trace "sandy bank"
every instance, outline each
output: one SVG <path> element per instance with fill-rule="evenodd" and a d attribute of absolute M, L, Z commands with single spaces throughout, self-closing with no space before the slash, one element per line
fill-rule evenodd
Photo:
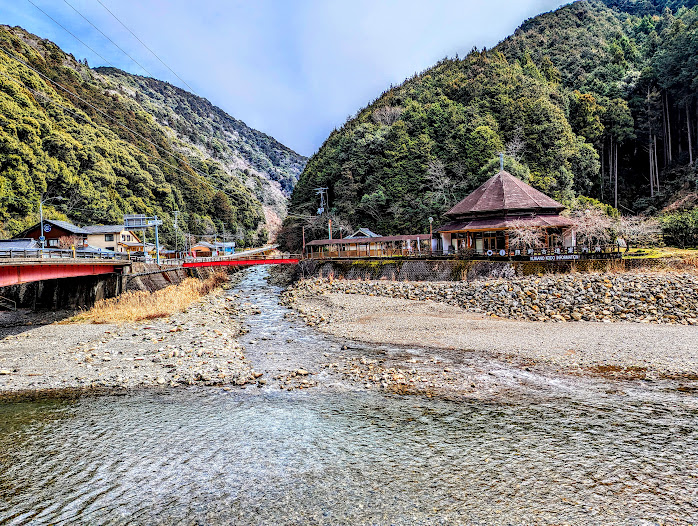
<path fill-rule="evenodd" d="M 698 378 L 698 327 L 677 325 L 653 325 L 624 322 L 608 323 L 589 322 L 559 323 L 506 320 L 468 312 L 458 307 L 437 302 L 337 293 L 290 297 L 294 307 L 303 315 L 313 320 L 321 320 L 318 329 L 336 336 L 365 342 L 428 347 L 442 349 L 482 352 L 532 365 L 539 363 L 556 366 L 569 371 L 593 371 L 641 378 L 654 375 Z"/>

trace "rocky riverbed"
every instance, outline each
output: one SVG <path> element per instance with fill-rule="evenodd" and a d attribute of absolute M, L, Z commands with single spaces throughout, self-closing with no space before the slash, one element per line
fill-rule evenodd
<path fill-rule="evenodd" d="M 405 283 L 308 280 L 300 283 L 285 293 L 283 302 L 293 308 L 304 322 L 338 338 L 377 344 L 432 349 L 422 357 L 408 357 L 401 363 L 395 360 L 363 361 L 352 358 L 328 365 L 356 380 L 373 385 L 430 390 L 433 384 L 462 391 L 481 391 L 479 382 L 466 375 L 454 373 L 459 363 L 479 357 L 480 364 L 494 358 L 523 370 L 546 374 L 577 374 L 652 381 L 660 378 L 675 379 L 685 383 L 676 387 L 690 391 L 698 389 L 698 327 L 691 325 L 692 318 L 685 304 L 678 308 L 682 318 L 663 308 L 662 313 L 671 323 L 637 323 L 617 317 L 602 314 L 605 323 L 591 320 L 552 324 L 549 320 L 506 319 L 462 308 L 461 297 L 468 297 L 467 283 Z M 644 276 L 640 279 L 655 285 L 663 278 L 668 282 L 652 290 L 654 298 L 674 287 L 688 302 L 692 297 L 691 283 L 679 292 L 681 282 L 676 275 Z M 476 291 L 523 288 L 520 282 L 472 285 Z M 614 284 L 613 278 L 598 276 L 580 276 L 581 283 L 597 282 Z M 546 295 L 557 297 L 550 287 L 551 277 L 539 282 L 548 289 Z M 574 277 L 560 276 L 562 283 L 569 283 Z M 602 308 L 590 302 L 588 309 L 593 310 Z M 587 304 L 576 307 L 583 311 Z"/>
<path fill-rule="evenodd" d="M 631 322 L 667 324 L 698 325 L 698 275 L 690 273 L 663 273 L 565 274 L 480 281 L 456 282 L 406 282 L 315 279 L 301 281 L 286 295 L 289 300 L 299 296 L 329 293 L 355 294 L 415 300 L 431 300 L 457 306 L 471 312 L 504 318 L 537 321 L 569 322 L 574 321 Z"/>
<path fill-rule="evenodd" d="M 12 396 L 61 390 L 89 390 L 188 385 L 243 385 L 257 382 L 260 375 L 254 371 L 237 339 L 244 330 L 240 318 L 253 310 L 253 306 L 240 301 L 235 293 L 220 290 L 207 296 L 183 313 L 145 323 L 125 324 L 54 323 L 41 326 L 14 326 L 0 329 L 0 384 L 0 396 Z"/>

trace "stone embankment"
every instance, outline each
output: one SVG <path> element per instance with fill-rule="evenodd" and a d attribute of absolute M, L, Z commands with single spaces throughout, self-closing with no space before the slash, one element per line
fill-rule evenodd
<path fill-rule="evenodd" d="M 291 305 L 295 297 L 327 293 L 357 294 L 416 300 L 431 300 L 458 306 L 469 311 L 504 318 L 537 321 L 592 321 L 609 322 L 624 321 L 651 323 L 698 325 L 698 276 L 693 273 L 660 273 L 582 274 L 567 274 L 467 282 L 417 282 L 359 281 L 316 279 L 302 281 L 287 292 L 286 302 Z M 325 321 L 311 316 L 308 320 L 312 325 Z"/>

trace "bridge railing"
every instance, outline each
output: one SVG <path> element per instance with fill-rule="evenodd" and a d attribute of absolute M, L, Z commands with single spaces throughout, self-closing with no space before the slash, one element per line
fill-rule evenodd
<path fill-rule="evenodd" d="M 114 253 L 77 251 L 61 249 L 44 249 L 39 248 L 35 249 L 12 249 L 0 250 L 0 259 L 68 259 L 111 260 L 129 260 L 128 254 Z"/>
<path fill-rule="evenodd" d="M 282 259 L 301 259 L 304 257 L 300 254 L 280 253 L 268 254 L 232 255 L 224 256 L 200 257 L 195 258 L 191 257 L 184 258 L 183 262 L 221 261 L 257 261 L 275 259 L 273 260 Z"/>

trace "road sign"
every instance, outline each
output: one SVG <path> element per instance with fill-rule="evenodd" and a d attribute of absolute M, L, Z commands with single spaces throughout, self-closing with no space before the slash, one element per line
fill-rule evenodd
<path fill-rule="evenodd" d="M 43 241 L 42 242 L 46 240 L 46 237 L 42 235 L 43 236 L 39 236 L 39 241 Z"/>
<path fill-rule="evenodd" d="M 49 224 L 45 224 L 43 228 L 44 232 L 50 232 L 52 229 L 51 225 Z"/>

